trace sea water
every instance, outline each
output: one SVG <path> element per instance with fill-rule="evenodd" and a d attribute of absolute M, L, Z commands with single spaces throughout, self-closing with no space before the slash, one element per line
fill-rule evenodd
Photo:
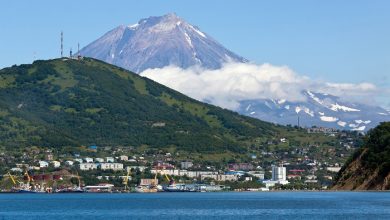
<path fill-rule="evenodd" d="M 180 193 L 128 194 L 91 194 L 87 193 L 81 194 L 0 194 L 0 219 L 113 219 L 246 219 L 390 219 L 390 192 L 247 192 L 224 192 L 222 193 Z"/>

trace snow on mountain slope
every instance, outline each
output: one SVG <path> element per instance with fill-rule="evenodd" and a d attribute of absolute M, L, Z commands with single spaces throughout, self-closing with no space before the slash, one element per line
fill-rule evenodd
<path fill-rule="evenodd" d="M 149 68 L 159 68 L 170 65 L 186 68 L 197 65 L 210 69 L 216 69 L 221 67 L 224 62 L 246 62 L 248 61 L 225 48 L 211 37 L 179 17 L 172 13 L 159 17 L 150 17 L 145 19 L 141 19 L 137 24 L 127 26 L 122 25 L 110 31 L 95 41 L 83 48 L 80 52 L 81 55 L 95 58 L 130 70 L 138 73 Z"/>
<path fill-rule="evenodd" d="M 342 100 L 338 97 L 327 94 L 316 93 L 312 91 L 303 91 L 302 93 L 307 97 L 307 101 L 303 102 L 295 102 L 285 101 L 280 103 L 262 99 L 258 100 L 247 100 L 242 102 L 241 105 L 247 108 L 240 108 L 238 112 L 249 116 L 276 123 L 297 125 L 299 117 L 300 126 L 308 126 L 306 127 L 317 126 L 332 127 L 340 129 L 344 129 L 358 131 L 365 131 L 376 126 L 381 122 L 390 120 L 390 114 L 389 116 L 383 108 L 354 103 L 349 103 Z"/>

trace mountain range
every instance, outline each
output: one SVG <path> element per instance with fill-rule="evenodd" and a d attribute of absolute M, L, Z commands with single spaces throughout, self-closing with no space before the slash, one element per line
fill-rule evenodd
<path fill-rule="evenodd" d="M 138 73 L 150 68 L 160 68 L 168 66 L 177 66 L 185 69 L 194 66 L 198 66 L 208 69 L 219 69 L 224 63 L 231 62 L 246 63 L 248 60 L 228 50 L 210 36 L 202 31 L 197 27 L 190 24 L 175 14 L 171 13 L 163 16 L 142 19 L 136 24 L 119 26 L 105 34 L 100 38 L 85 47 L 80 51 L 81 55 L 95 58 Z M 346 101 L 336 96 L 302 89 L 302 94 L 306 97 L 306 101 L 298 102 L 292 102 L 288 100 L 277 100 L 260 98 L 241 101 L 237 113 L 275 123 L 297 125 L 299 120 L 299 126 L 320 126 L 359 131 L 365 131 L 376 126 L 380 122 L 390 120 L 390 111 L 377 106 L 367 105 Z M 209 100 L 201 100 L 206 102 Z"/>

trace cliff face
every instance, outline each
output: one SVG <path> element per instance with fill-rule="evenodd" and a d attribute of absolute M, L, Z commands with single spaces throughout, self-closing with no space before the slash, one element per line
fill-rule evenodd
<path fill-rule="evenodd" d="M 366 138 L 364 147 L 357 151 L 350 159 L 339 173 L 333 188 L 335 190 L 390 190 L 390 122 L 381 123 L 381 124 L 371 131 L 369 133 Z"/>

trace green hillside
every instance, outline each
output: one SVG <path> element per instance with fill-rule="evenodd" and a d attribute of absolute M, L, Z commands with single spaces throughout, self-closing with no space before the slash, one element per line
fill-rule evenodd
<path fill-rule="evenodd" d="M 349 159 L 338 175 L 335 182 L 334 189 L 351 190 L 389 190 L 390 188 L 390 122 L 384 122 L 369 132 L 365 139 L 363 147 L 356 151 Z"/>
<path fill-rule="evenodd" d="M 34 146 L 43 146 L 54 147 L 88 145 L 93 144 L 114 146 L 118 145 L 127 146 L 161 148 L 172 148 L 193 152 L 233 152 L 238 153 L 247 152 L 248 148 L 257 147 L 267 141 L 284 137 L 289 139 L 290 143 L 323 143 L 329 141 L 329 138 L 310 136 L 302 130 L 278 126 L 255 119 L 239 115 L 231 111 L 196 101 L 153 81 L 112 65 L 88 58 L 82 60 L 64 59 L 57 59 L 45 61 L 37 61 L 30 65 L 14 66 L 0 70 L 0 146 L 9 148 Z"/>

